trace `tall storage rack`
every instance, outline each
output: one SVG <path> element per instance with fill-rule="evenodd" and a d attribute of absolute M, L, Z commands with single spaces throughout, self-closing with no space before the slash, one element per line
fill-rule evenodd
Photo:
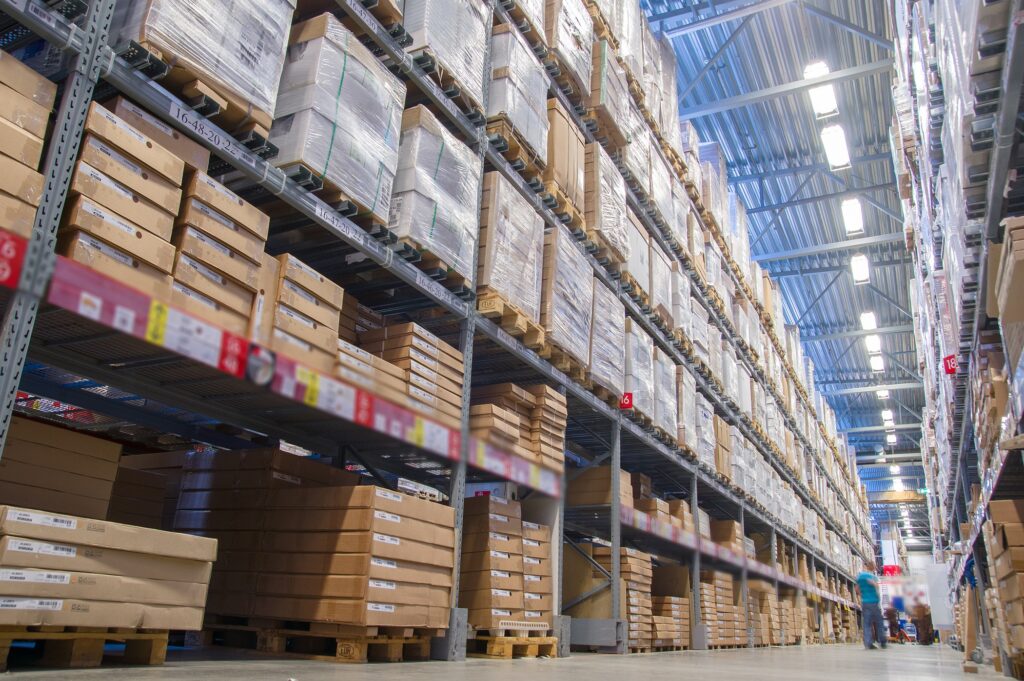
<path fill-rule="evenodd" d="M 95 0 L 83 18 L 71 14 L 86 8 L 77 1 L 0 0 L 0 10 L 9 17 L 2 40 L 5 47 L 34 33 L 74 56 L 45 163 L 46 191 L 30 242 L 0 232 L 4 313 L 0 445 L 6 435 L 19 388 L 228 448 L 240 443 L 204 425 L 213 419 L 291 442 L 325 454 L 343 454 L 375 475 L 398 474 L 447 490 L 457 510 L 457 527 L 461 530 L 461 500 L 467 480 L 507 480 L 530 490 L 524 494 L 550 498 L 555 533 L 604 539 L 613 547 L 612 570 L 606 571 L 614 605 L 611 619 L 572 626 L 566 617 L 555 623 L 563 643 L 583 642 L 624 652 L 626 642 L 618 610 L 619 546 L 629 545 L 691 564 L 693 576 L 707 565 L 739 574 L 745 589 L 748 573 L 852 609 L 854 604 L 765 564 L 621 507 L 617 500 L 603 509 L 566 510 L 560 502 L 566 482 L 554 472 L 468 437 L 469 390 L 464 394 L 461 431 L 450 429 L 223 332 L 55 255 L 55 237 L 89 103 L 96 87 L 115 89 L 213 152 L 219 173 L 233 172 L 284 201 L 323 238 L 363 256 L 403 284 L 403 303 L 389 313 L 436 307 L 445 311 L 442 326 L 456 336 L 465 358 L 466 381 L 534 380 L 550 383 L 566 394 L 570 416 L 566 439 L 598 456 L 584 466 L 602 463 L 651 476 L 657 488 L 753 530 L 770 533 L 773 550 L 780 542 L 793 557 L 807 557 L 812 581 L 819 568 L 831 582 L 851 587 L 853 576 L 787 528 L 750 495 L 723 482 L 680 448 L 668 445 L 597 397 L 476 311 L 472 296 L 450 290 L 396 253 L 386 239 L 376 238 L 264 160 L 265 139 L 236 140 L 164 89 L 148 75 L 150 64 L 106 45 L 113 0 Z M 596 277 L 618 295 L 630 318 L 643 327 L 674 362 L 690 371 L 717 414 L 739 429 L 833 530 L 861 556 L 872 535 L 746 346 L 683 255 L 676 256 L 713 321 L 736 348 L 740 359 L 778 404 L 803 447 L 812 454 L 812 468 L 858 522 L 852 538 L 786 464 L 733 401 L 701 373 L 680 342 L 665 334 L 580 242 Z M 462 111 L 391 32 L 356 0 L 338 0 L 338 9 L 351 19 L 382 58 L 435 108 L 458 135 L 519 190 L 551 228 L 561 221 L 490 143 L 480 121 Z M 631 192 L 628 199 L 650 235 L 670 253 L 681 252 Z M 161 411 L 107 398 L 105 386 L 170 407 Z M 699 593 L 695 579 L 694 648 L 707 645 L 700 632 Z M 465 642 L 451 636 L 442 656 L 455 659 L 464 653 Z M 549 91 L 571 112 L 577 111 L 552 77 Z M 734 262 L 728 273 L 753 304 L 753 297 Z M 493 6 L 496 17 L 511 24 L 504 6 Z M 594 137 L 577 114 L 575 120 L 589 141 Z M 202 420 L 175 417 L 179 412 L 204 416 Z M 453 609 L 453 631 L 457 631 L 460 610 Z M 804 406 L 814 413 L 808 395 L 800 393 Z"/>

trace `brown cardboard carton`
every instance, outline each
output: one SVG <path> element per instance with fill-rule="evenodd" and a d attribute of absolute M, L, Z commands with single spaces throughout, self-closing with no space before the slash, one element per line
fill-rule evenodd
<path fill-rule="evenodd" d="M 536 594 L 553 594 L 553 578 L 549 575 L 527 574 L 523 576 L 523 591 Z"/>
<path fill-rule="evenodd" d="M 368 578 L 381 579 L 398 582 L 414 582 L 450 589 L 453 581 L 451 560 L 447 566 L 410 562 L 406 560 L 386 558 L 368 553 L 307 553 L 295 554 L 276 552 L 263 552 L 244 556 L 238 566 L 245 568 L 254 568 L 260 571 L 293 575 L 309 574 L 314 575 L 328 575 L 335 574 L 364 575 Z M 218 558 L 218 566 L 231 556 L 223 553 Z"/>
<path fill-rule="evenodd" d="M 340 310 L 344 301 L 344 292 L 342 288 L 294 256 L 286 253 L 277 257 L 281 265 L 279 275 L 282 279 L 290 281 L 317 297 L 329 307 Z"/>
<path fill-rule="evenodd" d="M 524 520 L 522 523 L 523 533 L 523 538 L 543 542 L 551 542 L 551 526 L 530 522 Z"/>
<path fill-rule="evenodd" d="M 33 169 L 38 168 L 42 154 L 43 140 L 35 135 L 0 116 L 0 153 L 5 155 Z"/>
<path fill-rule="evenodd" d="M 172 241 L 181 251 L 232 279 L 237 283 L 250 290 L 255 291 L 260 283 L 260 266 L 200 230 L 190 226 L 180 226 L 174 233 Z"/>
<path fill-rule="evenodd" d="M 489 608 L 510 609 L 522 609 L 524 601 L 523 592 L 504 589 L 491 588 L 486 590 L 470 591 L 462 590 L 459 595 L 459 605 L 470 610 L 481 610 Z"/>
<path fill-rule="evenodd" d="M 545 576 L 551 576 L 551 563 L 550 559 L 540 558 L 528 556 L 523 556 L 522 561 L 524 575 Z"/>
<path fill-rule="evenodd" d="M 73 231 L 63 235 L 58 245 L 58 253 L 97 271 L 101 272 L 127 286 L 160 300 L 169 300 L 172 282 L 172 277 L 143 261 L 135 258 L 126 252 L 115 248 L 83 232 Z"/>
<path fill-rule="evenodd" d="M 544 542 L 523 538 L 523 552 L 524 556 L 547 559 L 550 558 L 550 542 Z"/>
<path fill-rule="evenodd" d="M 335 370 L 336 359 L 333 354 L 273 326 L 269 342 L 269 348 L 275 352 L 293 358 L 308 367 L 324 374 L 330 374 Z"/>
<path fill-rule="evenodd" d="M 306 315 L 317 322 L 333 329 L 337 329 L 340 321 L 340 310 L 327 304 L 317 296 L 309 292 L 305 288 L 286 278 L 281 280 L 276 299 L 281 303 Z"/>
<path fill-rule="evenodd" d="M 205 320 L 215 326 L 239 336 L 244 336 L 248 329 L 248 317 L 240 315 L 217 301 L 177 281 L 173 281 L 171 289 L 171 297 L 170 301 L 172 305 L 190 314 Z"/>
<path fill-rule="evenodd" d="M 9 54 L 3 52 L 0 56 L 0 82 L 5 84 L 16 92 L 48 110 L 52 110 L 58 86 Z"/>
<path fill-rule="evenodd" d="M 461 570 L 467 572 L 496 570 L 515 573 L 524 573 L 524 560 L 522 556 L 505 552 L 491 550 L 478 552 L 464 552 L 461 557 Z"/>
<path fill-rule="evenodd" d="M 421 326 L 412 322 L 408 322 L 367 330 L 359 334 L 360 344 L 369 343 L 412 334 L 433 345 L 460 362 L 464 359 L 462 353 Z"/>
<path fill-rule="evenodd" d="M 112 179 L 172 216 L 176 215 L 180 207 L 181 191 L 179 186 L 155 174 L 103 140 L 88 134 L 83 141 L 80 153 L 80 160 Z"/>
<path fill-rule="evenodd" d="M 175 280 L 196 291 L 214 300 L 240 315 L 248 318 L 252 311 L 255 295 L 253 291 L 241 285 L 184 252 L 178 252 L 174 259 L 173 273 Z"/>
<path fill-rule="evenodd" d="M 0 625 L 11 626 L 72 626 L 198 630 L 202 627 L 203 607 L 191 607 L 162 606 L 64 599 L 11 598 L 3 599 L 5 608 L 0 609 Z"/>
<path fill-rule="evenodd" d="M 556 183 L 566 196 L 579 210 L 584 207 L 585 179 L 585 139 L 579 128 L 557 100 L 553 98 L 548 100 L 547 113 L 549 126 L 548 137 L 547 163 L 543 175 L 544 182 L 552 181 Z"/>
<path fill-rule="evenodd" d="M 276 266 L 277 258 L 271 258 L 264 253 L 265 240 L 242 227 L 237 223 L 194 197 L 185 198 L 176 224 L 180 227 L 185 226 L 192 227 L 212 238 L 220 244 L 227 246 L 230 251 L 242 256 L 254 264 L 267 267 L 266 259 L 272 259 Z M 275 266 L 273 285 L 267 287 L 276 291 L 277 270 Z"/>
<path fill-rule="evenodd" d="M 489 515 L 493 514 L 509 518 L 521 519 L 521 506 L 519 502 L 492 495 L 483 495 L 467 498 L 464 503 L 464 515 L 468 517 L 475 515 Z M 501 521 L 502 520 L 491 517 L 491 520 Z"/>
<path fill-rule="evenodd" d="M 418 583 L 399 582 L 368 577 L 363 575 L 300 575 L 264 573 L 257 575 L 256 591 L 258 595 L 353 599 L 362 599 L 376 602 L 409 605 L 430 605 L 445 608 L 449 603 L 449 589 Z"/>
<path fill-rule="evenodd" d="M 172 128 L 122 96 L 118 96 L 103 105 L 125 122 L 163 147 L 179 158 L 190 168 L 204 171 L 208 169 L 210 156 L 210 152 L 183 134 Z"/>
<path fill-rule="evenodd" d="M 523 621 L 523 610 L 519 609 L 503 608 L 481 608 L 468 611 L 468 621 L 477 628 L 484 629 L 498 629 L 511 627 L 514 623 Z"/>
<path fill-rule="evenodd" d="M 404 517 L 394 513 L 371 508 L 351 508 L 347 509 L 324 509 L 286 510 L 276 509 L 266 517 L 265 529 L 284 531 L 300 528 L 308 532 L 339 531 L 374 531 L 405 539 L 420 541 L 442 547 L 454 547 L 455 534 L 453 529 L 443 527 L 411 517 Z"/>
<path fill-rule="evenodd" d="M 478 532 L 472 531 L 464 535 L 463 539 L 462 550 L 466 552 L 487 551 L 493 550 L 511 553 L 522 553 L 523 548 L 522 539 L 518 537 L 491 531 Z"/>
<path fill-rule="evenodd" d="M 57 490 L 32 486 L 17 482 L 0 481 L 0 502 L 8 504 L 46 506 L 42 510 L 59 513 L 65 513 L 90 518 L 105 518 L 108 507 L 108 500 Z"/>
<path fill-rule="evenodd" d="M 207 593 L 207 584 L 176 581 L 169 581 L 57 570 L 13 569 L 0 569 L 0 594 L 6 597 L 72 599 L 163 605 L 203 607 Z"/>
<path fill-rule="evenodd" d="M 192 172 L 184 196 L 197 198 L 218 212 L 228 217 L 240 226 L 244 227 L 261 239 L 265 241 L 269 230 L 269 216 L 239 197 L 231 191 L 201 171 Z"/>
<path fill-rule="evenodd" d="M 169 273 L 173 270 L 174 256 L 174 248 L 167 240 L 128 221 L 89 198 L 81 195 L 73 198 L 71 206 L 64 218 L 63 229 L 81 230 L 122 251 L 152 266 L 163 273 Z"/>
<path fill-rule="evenodd" d="M 89 197 L 132 223 L 142 226 L 166 241 L 170 241 L 173 228 L 173 216 L 161 209 L 141 195 L 84 161 L 78 161 L 72 181 L 72 191 Z"/>
<path fill-rule="evenodd" d="M 141 163 L 175 185 L 180 187 L 184 170 L 184 163 L 180 158 L 143 134 L 107 109 L 95 102 L 91 102 L 85 125 L 86 131 L 93 133 Z"/>
<path fill-rule="evenodd" d="M 461 574 L 460 579 L 460 588 L 466 591 L 472 591 L 496 589 L 502 589 L 522 592 L 524 588 L 524 576 L 520 573 L 511 572 L 502 570 L 485 570 L 483 571 L 472 571 Z"/>
<path fill-rule="evenodd" d="M 286 333 L 296 337 L 333 356 L 336 351 L 337 328 L 321 324 L 300 312 L 278 302 L 275 307 L 274 325 Z"/>
<path fill-rule="evenodd" d="M 35 207 L 19 199 L 4 192 L 0 191 L 0 223 L 6 231 L 14 233 L 26 239 L 30 238 L 34 223 L 36 211 Z"/>
<path fill-rule="evenodd" d="M 334 486 L 300 490 L 290 489 L 275 491 L 270 498 L 270 505 L 275 508 L 320 508 L 327 509 L 350 508 L 372 508 L 446 527 L 454 527 L 454 509 L 448 506 L 372 485 L 350 486 Z"/>
<path fill-rule="evenodd" d="M 40 173 L 0 153 L 0 190 L 34 207 L 38 207 L 41 202 L 44 179 Z"/>
<path fill-rule="evenodd" d="M 431 626 L 428 606 L 413 606 L 378 603 L 363 600 L 313 599 L 286 597 L 260 596 L 255 599 L 253 607 L 255 615 L 297 621 L 314 621 L 348 623 L 369 626 L 383 626 L 424 627 Z"/>
<path fill-rule="evenodd" d="M 989 518 L 995 523 L 1024 523 L 1024 499 L 1018 499 L 1016 500 L 994 500 L 989 503 Z"/>

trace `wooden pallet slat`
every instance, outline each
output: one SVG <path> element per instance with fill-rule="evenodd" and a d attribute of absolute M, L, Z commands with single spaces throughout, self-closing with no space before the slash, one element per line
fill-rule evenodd
<path fill-rule="evenodd" d="M 125 628 L 45 626 L 34 627 L 7 626 L 0 629 L 0 671 L 7 671 L 14 642 L 34 643 L 36 649 L 33 663 L 42 666 L 60 668 L 98 668 L 104 661 L 105 643 L 110 642 L 125 644 L 124 655 L 109 658 L 122 664 L 151 666 L 165 664 L 169 631 Z"/>
<path fill-rule="evenodd" d="M 558 638 L 551 636 L 478 636 L 468 641 L 467 656 L 496 659 L 531 658 L 544 657 L 557 658 Z"/>

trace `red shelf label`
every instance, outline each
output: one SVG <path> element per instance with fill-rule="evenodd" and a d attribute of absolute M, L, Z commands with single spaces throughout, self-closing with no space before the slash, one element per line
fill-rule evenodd
<path fill-rule="evenodd" d="M 20 277 L 28 245 L 28 241 L 22 237 L 5 231 L 0 230 L 0 285 L 12 289 L 17 287 Z"/>
<path fill-rule="evenodd" d="M 624 393 L 620 399 L 619 407 L 624 410 L 633 408 L 633 392 Z"/>

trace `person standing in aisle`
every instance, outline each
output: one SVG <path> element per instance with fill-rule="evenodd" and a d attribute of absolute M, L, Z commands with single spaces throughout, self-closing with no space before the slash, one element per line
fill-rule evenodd
<path fill-rule="evenodd" d="M 864 648 L 870 650 L 876 648 L 875 644 L 876 640 L 880 647 L 885 649 L 887 640 L 885 623 L 880 606 L 880 599 L 878 578 L 875 572 L 875 564 L 871 561 L 865 561 L 864 568 L 857 576 L 857 583 L 862 605 L 862 617 Z"/>

